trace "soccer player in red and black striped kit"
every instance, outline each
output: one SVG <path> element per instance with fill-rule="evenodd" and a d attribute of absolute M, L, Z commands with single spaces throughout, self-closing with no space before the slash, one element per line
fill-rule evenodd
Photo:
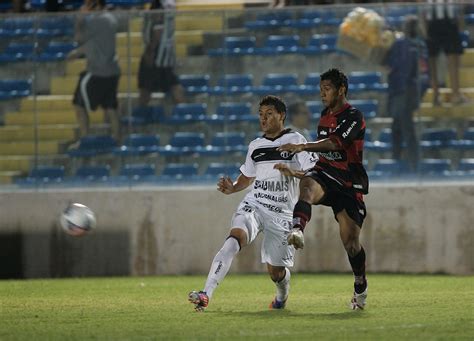
<path fill-rule="evenodd" d="M 279 151 L 288 151 L 296 153 L 304 151 L 319 153 L 319 159 L 314 168 L 305 174 L 300 183 L 300 191 L 299 200 L 294 208 L 293 217 L 293 228 L 288 236 L 288 242 L 296 248 L 302 248 L 304 244 L 303 230 L 311 217 L 311 205 L 318 205 L 331 206 L 339 225 L 341 238 L 354 274 L 354 292 L 351 302 L 351 309 L 363 309 L 365 305 L 367 296 L 367 283 L 365 269 L 366 254 L 359 242 L 359 236 L 363 221 L 366 215 L 366 209 L 363 199 L 363 194 L 368 194 L 368 178 L 363 165 L 363 150 L 365 130 L 365 123 L 363 115 L 360 111 L 349 104 L 346 98 L 348 87 L 347 77 L 339 69 L 331 69 L 320 75 L 320 92 L 321 100 L 325 108 L 322 112 L 318 128 L 318 136 L 317 141 L 303 144 L 286 144 L 279 147 Z"/>

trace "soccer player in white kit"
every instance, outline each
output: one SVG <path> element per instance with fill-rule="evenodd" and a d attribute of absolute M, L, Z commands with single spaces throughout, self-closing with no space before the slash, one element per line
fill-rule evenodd
<path fill-rule="evenodd" d="M 277 96 L 266 96 L 259 102 L 259 117 L 261 129 L 265 134 L 261 137 L 257 138 L 250 143 L 245 162 L 240 168 L 241 173 L 234 182 L 228 177 L 221 178 L 218 183 L 218 190 L 225 194 L 232 194 L 243 190 L 253 184 L 252 188 L 239 205 L 232 218 L 230 234 L 213 260 L 204 289 L 190 292 L 188 298 L 197 311 L 202 311 L 207 307 L 215 289 L 223 280 L 227 273 L 234 257 L 242 247 L 251 244 L 259 233 L 263 231 L 263 238 L 261 252 L 262 263 L 266 263 L 268 272 L 276 287 L 276 296 L 270 305 L 271 309 L 281 309 L 285 307 L 289 292 L 291 274 L 288 268 L 293 266 L 295 249 L 292 245 L 288 245 L 287 236 L 292 226 L 293 208 L 299 197 L 299 180 L 317 161 L 314 153 L 300 153 L 296 154 L 276 151 L 279 146 L 289 143 L 306 143 L 305 138 L 300 134 L 284 128 L 284 123 L 286 116 L 286 104 Z"/>

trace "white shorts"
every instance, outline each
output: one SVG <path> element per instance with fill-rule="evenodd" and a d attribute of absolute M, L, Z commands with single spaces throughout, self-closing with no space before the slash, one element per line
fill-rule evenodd
<path fill-rule="evenodd" d="M 291 218 L 282 217 L 274 212 L 267 211 L 265 208 L 252 205 L 245 201 L 242 201 L 232 218 L 231 227 L 244 229 L 247 233 L 248 239 L 248 244 L 252 243 L 260 232 L 263 232 L 263 238 L 261 250 L 261 258 L 262 263 L 267 263 L 273 266 L 279 266 L 292 267 L 294 263 L 295 248 L 287 243 L 287 236 L 292 226 Z"/>

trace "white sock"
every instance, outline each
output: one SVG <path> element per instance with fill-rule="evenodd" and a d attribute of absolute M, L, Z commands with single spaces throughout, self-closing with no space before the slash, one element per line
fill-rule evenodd
<path fill-rule="evenodd" d="M 291 274 L 289 269 L 285 268 L 286 273 L 284 278 L 280 281 L 279 282 L 275 282 L 276 288 L 276 299 L 281 302 L 286 301 L 288 297 L 290 288 L 290 282 Z"/>
<path fill-rule="evenodd" d="M 211 298 L 214 290 L 223 280 L 230 268 L 233 259 L 235 255 L 239 252 L 240 248 L 238 241 L 232 237 L 226 240 L 222 247 L 213 259 L 204 290 L 207 294 L 209 298 Z"/>

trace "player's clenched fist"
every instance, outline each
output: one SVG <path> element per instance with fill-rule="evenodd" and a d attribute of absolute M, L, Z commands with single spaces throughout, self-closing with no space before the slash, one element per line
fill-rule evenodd
<path fill-rule="evenodd" d="M 217 189 L 221 192 L 225 194 L 232 194 L 234 191 L 234 186 L 232 180 L 227 176 L 220 178 L 217 185 L 218 187 Z"/>
<path fill-rule="evenodd" d="M 293 153 L 298 153 L 304 151 L 304 148 L 305 144 L 284 144 L 277 148 L 278 151 L 287 151 Z"/>

